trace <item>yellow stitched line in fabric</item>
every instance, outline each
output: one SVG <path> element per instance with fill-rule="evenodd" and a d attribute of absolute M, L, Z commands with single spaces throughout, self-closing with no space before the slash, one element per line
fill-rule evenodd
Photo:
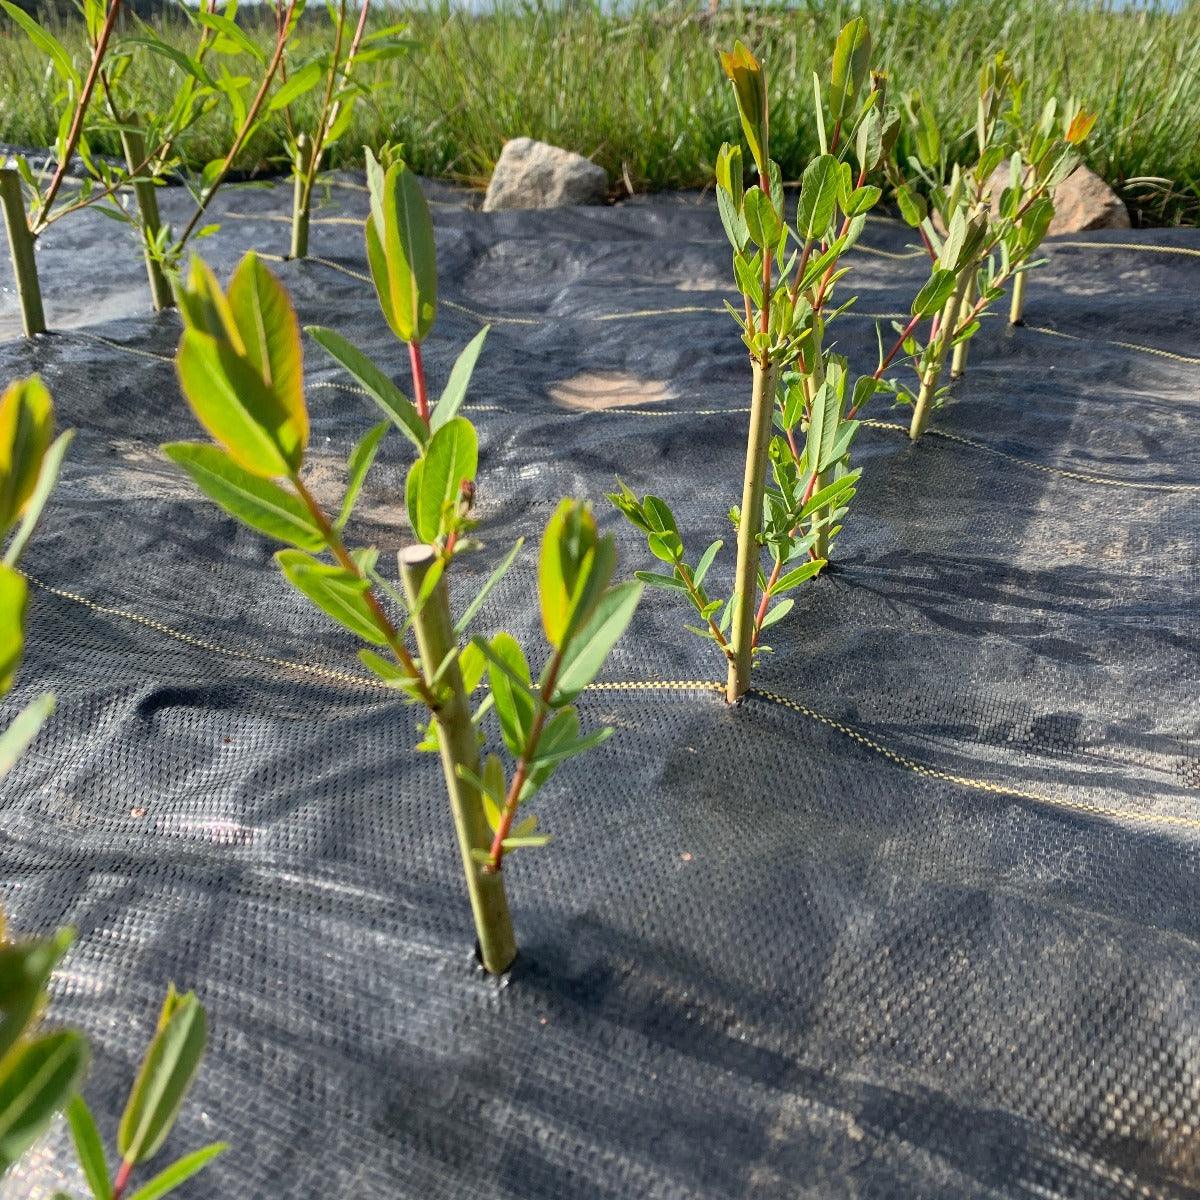
<path fill-rule="evenodd" d="M 1050 250 L 1061 247 L 1102 250 L 1113 249 L 1200 257 L 1200 249 L 1184 247 L 1162 246 L 1134 243 L 1113 243 L 1078 241 L 1061 241 L 1055 240 L 1045 244 L 1045 249 Z"/>
<path fill-rule="evenodd" d="M 1200 365 L 1200 357 L 1183 355 L 1157 348 L 1124 341 L 1102 338 L 1090 338 L 1040 326 L 1025 326 L 1029 331 L 1045 335 L 1079 342 L 1096 341 L 1106 344 L 1145 353 L 1191 365 Z"/>
<path fill-rule="evenodd" d="M 228 219 L 252 221 L 268 221 L 291 224 L 292 218 L 283 214 L 262 214 L 231 212 L 223 213 L 223 219 Z M 309 220 L 309 225 L 350 225 L 362 228 L 365 221 L 361 218 L 342 216 L 329 216 L 325 217 L 311 216 Z"/>
<path fill-rule="evenodd" d="M 1200 484 L 1178 484 L 1121 480 L 1052 466 L 1025 459 L 976 440 L 935 428 L 926 430 L 926 435 L 970 447 L 996 456 L 1026 468 L 1086 483 L 1119 488 L 1165 492 L 1191 493 L 1200 491 Z M 903 424 L 867 419 L 862 422 L 867 427 L 908 435 L 908 427 Z"/>
<path fill-rule="evenodd" d="M 71 330 L 66 332 L 68 336 L 75 336 L 99 343 L 115 350 L 161 362 L 173 363 L 174 359 L 172 357 L 124 345 L 98 334 L 82 330 Z"/>
<path fill-rule="evenodd" d="M 752 688 L 748 695 L 783 707 L 829 728 L 897 765 L 920 775 L 1000 796 L 1009 796 L 1040 804 L 1099 816 L 1116 817 L 1147 823 L 1200 828 L 1200 820 L 1186 817 L 1135 812 L 1049 797 L 982 779 L 943 771 L 896 752 L 848 725 L 788 698 L 763 689 Z M 25 577 L 39 589 L 104 615 L 122 618 L 209 653 L 297 672 L 332 681 L 383 691 L 395 691 L 382 681 L 322 666 L 244 651 L 220 645 L 173 628 L 165 623 L 124 609 L 100 604 L 78 594 L 49 585 L 26 573 Z M 719 694 L 723 689 L 719 682 L 702 680 L 642 680 L 593 683 L 587 690 L 601 692 L 632 691 L 709 691 Z"/>
<path fill-rule="evenodd" d="M 1149 824 L 1160 824 L 1200 829 L 1200 819 L 1183 816 L 1132 811 L 1047 796 L 980 778 L 960 775 L 933 767 L 895 751 L 854 728 L 784 696 L 758 688 L 751 688 L 747 695 L 784 707 L 829 728 L 901 767 L 923 776 L 999 796 L 1007 796 L 1051 807 L 1097 816 L 1123 819 Z"/>

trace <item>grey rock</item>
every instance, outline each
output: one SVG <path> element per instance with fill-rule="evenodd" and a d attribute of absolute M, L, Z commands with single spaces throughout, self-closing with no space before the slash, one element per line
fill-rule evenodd
<path fill-rule="evenodd" d="M 1056 188 L 1054 196 L 1055 214 L 1047 232 L 1052 236 L 1104 229 L 1128 229 L 1131 224 L 1127 209 L 1118 194 L 1102 179 L 1087 167 L 1082 164 Z M 993 200 L 993 210 L 997 212 L 1001 191 L 1008 185 L 1009 165 L 1005 163 L 998 168 L 989 181 Z"/>
<path fill-rule="evenodd" d="M 537 209 L 586 204 L 603 203 L 608 191 L 608 176 L 603 168 L 580 155 L 527 137 L 506 141 L 495 167 L 482 207 L 484 211 L 507 209 Z"/>

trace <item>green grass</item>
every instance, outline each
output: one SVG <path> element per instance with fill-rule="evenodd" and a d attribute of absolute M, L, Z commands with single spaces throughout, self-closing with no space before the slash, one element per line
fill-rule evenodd
<path fill-rule="evenodd" d="M 815 148 L 811 119 L 811 72 L 825 67 L 837 28 L 855 11 L 867 15 L 876 45 L 875 64 L 888 72 L 895 91 L 918 87 L 967 139 L 974 120 L 975 73 L 985 57 L 1004 47 L 1029 79 L 1031 97 L 1074 94 L 1100 117 L 1086 157 L 1147 222 L 1197 222 L 1200 209 L 1200 0 L 1177 8 L 1126 9 L 1060 0 L 862 0 L 861 6 L 722 7 L 716 18 L 649 2 L 613 14 L 585 4 L 555 7 L 509 2 L 477 15 L 444 9 L 406 14 L 422 48 L 407 59 L 371 67 L 379 87 L 331 158 L 334 166 L 360 161 L 360 145 L 402 139 L 418 171 L 476 182 L 485 181 L 506 137 L 529 134 L 578 151 L 603 163 L 618 186 L 637 190 L 707 184 L 719 143 L 737 137 L 734 105 L 717 67 L 716 50 L 741 35 L 764 59 L 771 74 L 774 155 L 794 178 Z M 0 38 L 0 141 L 45 146 L 54 132 L 54 86 L 22 38 Z M 140 52 L 132 68 L 143 112 L 174 91 L 179 81 L 159 60 Z M 222 113 L 196 129 L 182 149 L 199 165 L 220 151 L 229 119 Z M 281 167 L 279 136 L 266 133 L 248 148 L 245 169 Z M 310 52 L 325 35 L 324 21 L 312 21 L 302 28 L 300 54 Z M 71 45 L 79 45 L 78 31 L 64 32 Z M 170 35 L 188 41 L 181 24 Z"/>

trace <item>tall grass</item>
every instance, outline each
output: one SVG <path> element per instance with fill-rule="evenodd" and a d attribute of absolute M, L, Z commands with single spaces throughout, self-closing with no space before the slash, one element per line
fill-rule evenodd
<path fill-rule="evenodd" d="M 1004 47 L 1030 80 L 1030 97 L 1073 94 L 1101 115 L 1087 152 L 1090 165 L 1121 190 L 1138 215 L 1149 221 L 1196 221 L 1200 214 L 1200 1 L 1135 8 L 1073 0 L 869 0 L 847 3 L 721 8 L 716 15 L 642 0 L 615 8 L 582 3 L 553 5 L 506 0 L 477 13 L 448 7 L 404 13 L 422 47 L 408 59 L 373 66 L 378 87 L 330 159 L 333 166 L 359 161 L 362 145 L 403 139 L 413 164 L 422 172 L 478 182 L 486 179 L 506 137 L 529 135 L 580 151 L 603 164 L 619 187 L 656 188 L 707 184 L 720 142 L 737 137 L 735 116 L 716 62 L 716 47 L 743 35 L 765 59 L 773 79 L 773 151 L 793 178 L 813 151 L 811 72 L 824 64 L 838 27 L 856 11 L 867 15 L 877 47 L 875 58 L 898 91 L 917 87 L 966 139 L 973 124 L 975 75 L 983 59 Z M 52 138 L 54 84 L 21 38 L 0 38 L 0 140 L 45 146 Z M 179 84 L 173 68 L 139 50 L 134 69 L 143 109 L 162 102 Z M 183 149 L 197 165 L 216 155 L 227 133 L 224 113 L 199 126 Z M 268 134 L 249 147 L 243 166 L 253 170 L 282 166 L 282 138 Z M 301 28 L 301 53 L 317 48 L 327 29 L 316 19 Z M 170 36 L 187 39 L 186 26 L 171 21 Z M 394 7 L 380 20 L 397 20 Z M 63 33 L 78 45 L 77 30 Z"/>

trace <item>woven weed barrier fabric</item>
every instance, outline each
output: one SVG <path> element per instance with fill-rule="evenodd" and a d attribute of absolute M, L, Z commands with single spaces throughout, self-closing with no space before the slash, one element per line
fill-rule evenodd
<path fill-rule="evenodd" d="M 85 1093 L 111 1131 L 167 981 L 199 989 L 210 1013 L 210 1051 L 168 1150 L 226 1137 L 233 1148 L 180 1196 L 539 1200 L 566 1198 L 1200 1197 L 1200 641 L 1196 597 L 1200 571 L 1200 238 L 1195 231 L 1095 234 L 1053 242 L 1030 290 L 1025 328 L 989 321 L 933 434 L 912 447 L 885 406 L 858 438 L 862 483 L 829 572 L 803 588 L 740 708 L 724 706 L 713 648 L 681 631 L 682 608 L 654 592 L 580 707 L 586 724 L 616 726 L 609 744 L 559 773 L 537 807 L 556 842 L 506 868 L 522 956 L 503 985 L 474 969 L 468 909 L 437 761 L 414 753 L 416 714 L 364 676 L 352 641 L 288 588 L 271 561 L 272 545 L 221 515 L 157 451 L 160 441 L 199 436 L 172 375 L 178 317 L 148 315 L 139 259 L 116 225 L 87 217 L 59 224 L 40 253 L 52 336 L 24 344 L 6 292 L 0 379 L 40 370 L 77 437 L 26 568 L 34 582 L 28 657 L 6 713 L 49 687 L 60 708 L 2 789 L 0 879 L 13 926 L 34 932 L 72 923 L 80 936 L 55 981 L 54 1015 L 87 1031 L 96 1052 Z M 650 566 L 644 545 L 602 500 L 617 475 L 672 502 L 693 552 L 721 533 L 740 488 L 750 373 L 722 304 L 730 258 L 710 197 L 670 196 L 603 209 L 480 215 L 458 193 L 432 186 L 443 303 L 426 359 L 435 389 L 482 321 L 492 324 L 467 407 L 480 432 L 479 517 L 487 549 L 455 567 L 461 605 L 519 533 L 536 536 L 561 494 L 589 497 L 620 543 L 624 571 Z M 313 261 L 276 264 L 305 320 L 339 328 L 407 385 L 407 354 L 388 331 L 363 272 L 364 188 L 348 175 L 328 190 L 313 225 Z M 897 223 L 872 219 L 848 282 L 860 303 L 833 328 L 854 365 L 874 363 L 874 316 L 903 313 L 926 270 Z M 328 357 L 307 345 L 314 489 L 334 503 L 349 448 L 378 414 Z M 288 189 L 228 191 L 204 253 L 226 274 L 244 249 L 286 253 Z M 355 534 L 390 555 L 407 537 L 402 498 L 408 443 L 393 435 L 371 477 Z M 537 645 L 531 547 L 479 617 Z M 25 1200 L 77 1182 L 61 1127 L 1 1193 Z"/>

